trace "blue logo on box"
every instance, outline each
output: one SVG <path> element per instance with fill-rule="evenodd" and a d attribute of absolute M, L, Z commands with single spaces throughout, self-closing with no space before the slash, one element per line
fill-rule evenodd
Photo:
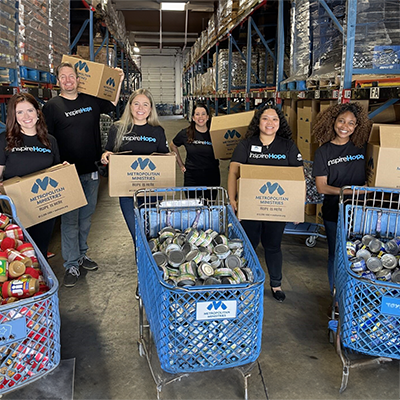
<path fill-rule="evenodd" d="M 269 194 L 273 194 L 276 191 L 279 195 L 283 195 L 285 192 L 285 190 L 277 183 L 276 182 L 272 184 L 271 182 L 268 182 L 262 186 L 259 191 L 263 194 L 265 194 L 267 191 Z"/>
<path fill-rule="evenodd" d="M 115 87 L 115 83 L 114 79 L 110 77 L 110 78 L 107 79 L 106 84 L 110 86 Z"/>
<path fill-rule="evenodd" d="M 227 131 L 224 136 L 225 139 L 231 138 L 231 139 L 235 137 L 235 135 L 238 139 L 239 138 L 241 137 L 240 133 L 235 130 L 227 130 Z"/>
<path fill-rule="evenodd" d="M 85 72 L 89 72 L 89 68 L 86 62 L 78 61 L 75 65 L 79 71 L 84 70 Z"/>
<path fill-rule="evenodd" d="M 58 182 L 53 179 L 49 177 L 46 177 L 41 180 L 40 178 L 36 179 L 36 181 L 33 185 L 31 189 L 31 192 L 35 194 L 36 194 L 40 191 L 38 190 L 41 189 L 44 191 L 46 190 L 49 185 L 54 188 L 55 188 L 58 186 Z"/>
<path fill-rule="evenodd" d="M 152 172 L 153 171 L 156 169 L 156 165 L 149 159 L 148 158 L 144 159 L 143 160 L 140 156 L 137 160 L 132 163 L 131 168 L 135 170 L 139 169 L 144 170 L 145 168 L 149 168 Z"/>

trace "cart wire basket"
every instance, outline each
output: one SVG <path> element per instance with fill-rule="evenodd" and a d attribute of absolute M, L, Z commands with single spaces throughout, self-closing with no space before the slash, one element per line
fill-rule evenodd
<path fill-rule="evenodd" d="M 350 362 L 347 356 L 341 352 L 341 348 L 370 356 L 378 357 L 370 361 L 379 363 L 396 359 L 400 359 L 400 284 L 388 281 L 366 279 L 351 270 L 346 248 L 346 241 L 360 239 L 367 234 L 375 235 L 384 242 L 400 235 L 400 206 L 399 202 L 400 190 L 384 188 L 356 187 L 356 186 L 342 188 L 340 197 L 336 244 L 335 273 L 336 299 L 339 306 L 339 321 L 336 337 L 338 351 L 343 363 L 343 372 L 341 392 L 346 388 L 347 384 Z M 350 188 L 353 194 L 344 196 L 343 191 Z"/>
<path fill-rule="evenodd" d="M 222 187 L 206 188 L 179 188 L 139 190 L 134 195 L 135 208 L 136 242 L 139 296 L 143 302 L 147 318 L 157 351 L 162 370 L 172 374 L 206 371 L 236 367 L 254 362 L 259 356 L 261 349 L 263 310 L 263 287 L 265 276 L 257 257 L 230 205 L 226 191 Z M 147 242 L 150 238 L 156 237 L 159 231 L 167 225 L 182 230 L 192 227 L 205 230 L 210 228 L 231 238 L 243 239 L 244 255 L 255 278 L 252 283 L 181 287 L 172 286 L 164 281 L 162 273 L 155 262 Z M 212 200 L 207 199 L 207 193 L 213 193 Z"/>
<path fill-rule="evenodd" d="M 20 226 L 24 234 L 24 239 L 32 244 L 36 253 L 44 279 L 50 290 L 42 294 L 0 306 L 0 354 L 1 358 L 0 369 L 0 395 L 22 387 L 43 377 L 55 369 L 60 364 L 60 320 L 58 300 L 58 281 L 46 260 L 18 219 L 15 206 L 9 197 L 0 195 L 0 200 L 8 203 L 7 209 L 11 210 L 9 216 L 14 223 Z"/>

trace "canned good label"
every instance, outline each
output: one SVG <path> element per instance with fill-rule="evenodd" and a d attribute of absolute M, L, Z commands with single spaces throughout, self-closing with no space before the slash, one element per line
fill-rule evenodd
<path fill-rule="evenodd" d="M 226 300 L 224 301 L 198 302 L 196 304 L 196 320 L 208 320 L 231 319 L 236 318 L 237 312 L 237 300 Z"/>

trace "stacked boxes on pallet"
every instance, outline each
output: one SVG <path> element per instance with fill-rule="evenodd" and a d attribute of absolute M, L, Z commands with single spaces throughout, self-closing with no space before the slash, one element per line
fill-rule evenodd
<path fill-rule="evenodd" d="M 0 6 L 0 67 L 7 68 L 16 68 L 16 54 L 15 31 L 16 27 L 15 12 L 15 0 L 2 0 Z"/>
<path fill-rule="evenodd" d="M 69 0 L 45 0 L 40 2 L 40 7 L 37 2 L 32 2 L 28 0 L 21 0 L 19 3 L 18 18 L 19 32 L 18 30 L 19 65 L 30 68 L 45 71 L 52 71 L 54 67 L 60 63 L 62 55 L 68 52 L 69 18 Z"/>

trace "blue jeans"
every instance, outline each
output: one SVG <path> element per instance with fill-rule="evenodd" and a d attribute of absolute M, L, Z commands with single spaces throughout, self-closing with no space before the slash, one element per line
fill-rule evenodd
<path fill-rule="evenodd" d="M 330 221 L 324 220 L 324 224 L 327 238 L 328 246 L 328 276 L 331 293 L 333 293 L 334 281 L 334 268 L 335 252 L 336 236 L 337 226 L 337 222 Z"/>
<path fill-rule="evenodd" d="M 64 259 L 64 267 L 68 269 L 73 266 L 78 266 L 79 260 L 84 257 L 88 249 L 87 240 L 91 225 L 91 218 L 96 208 L 99 184 L 99 179 L 92 179 L 92 173 L 88 173 L 79 176 L 86 199 L 88 204 L 85 206 L 62 215 L 61 218 L 61 235 L 62 255 Z"/>

